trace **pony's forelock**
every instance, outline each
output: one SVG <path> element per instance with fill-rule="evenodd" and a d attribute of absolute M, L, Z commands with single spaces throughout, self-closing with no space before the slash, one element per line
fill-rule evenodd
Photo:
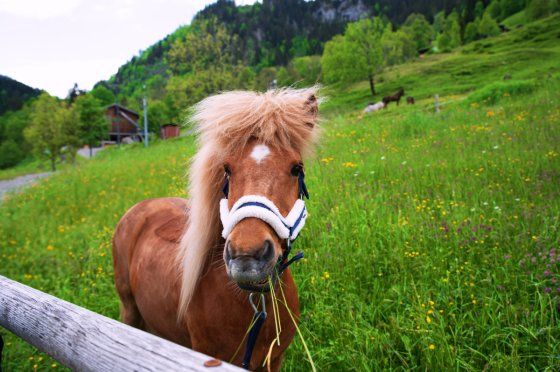
<path fill-rule="evenodd" d="M 191 119 L 198 135 L 198 151 L 192 161 L 189 174 L 189 192 L 191 203 L 189 223 L 181 241 L 178 256 L 182 274 L 182 284 L 179 307 L 179 319 L 184 315 L 195 291 L 197 282 L 206 264 L 210 252 L 220 241 L 219 201 L 222 197 L 221 191 L 223 180 L 223 158 L 241 150 L 251 138 L 258 139 L 261 143 L 274 147 L 290 148 L 306 156 L 312 151 L 320 131 L 317 125 L 317 106 L 321 100 L 317 97 L 318 85 L 310 88 L 302 89 L 287 88 L 260 93 L 241 91 L 232 91 L 209 97 L 196 105 Z"/>

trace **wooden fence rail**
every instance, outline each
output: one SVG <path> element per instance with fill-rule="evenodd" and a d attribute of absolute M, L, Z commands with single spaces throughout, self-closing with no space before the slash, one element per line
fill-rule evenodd
<path fill-rule="evenodd" d="M 213 358 L 191 350 L 67 302 L 4 277 L 0 275 L 0 325 L 36 347 L 71 369 L 81 371 L 204 371 L 208 372 L 209 368 L 203 366 L 204 362 Z M 232 371 L 244 371 L 239 368 L 223 362 L 219 367 L 209 370 Z"/>

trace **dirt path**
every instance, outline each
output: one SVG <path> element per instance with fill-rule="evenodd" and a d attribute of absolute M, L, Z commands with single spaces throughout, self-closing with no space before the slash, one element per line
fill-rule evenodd
<path fill-rule="evenodd" d="M 33 174 L 22 176 L 9 180 L 0 181 L 0 201 L 2 200 L 7 192 L 19 189 L 23 187 L 31 184 L 38 179 L 43 178 L 51 174 L 51 172 L 45 172 L 41 173 Z"/>

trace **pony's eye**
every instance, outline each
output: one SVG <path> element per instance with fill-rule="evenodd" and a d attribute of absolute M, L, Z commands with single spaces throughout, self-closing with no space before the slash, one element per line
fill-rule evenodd
<path fill-rule="evenodd" d="M 297 164 L 293 166 L 291 170 L 291 175 L 294 176 L 299 176 L 303 169 L 303 164 Z"/>
<path fill-rule="evenodd" d="M 231 176 L 231 170 L 229 166 L 230 165 L 225 164 L 227 165 L 224 165 L 224 169 L 225 173 L 229 176 Z"/>

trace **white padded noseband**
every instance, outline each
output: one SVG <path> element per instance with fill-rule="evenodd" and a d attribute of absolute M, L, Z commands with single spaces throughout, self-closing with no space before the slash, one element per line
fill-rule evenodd
<path fill-rule="evenodd" d="M 257 218 L 265 222 L 273 228 L 277 234 L 279 238 L 294 241 L 303 227 L 308 214 L 303 199 L 297 200 L 289 213 L 286 217 L 282 216 L 275 204 L 264 196 L 252 195 L 245 195 L 238 200 L 233 206 L 230 211 L 228 207 L 228 199 L 223 198 L 220 202 L 220 216 L 223 227 L 222 236 L 225 240 L 237 224 L 242 220 L 246 218 Z"/>

